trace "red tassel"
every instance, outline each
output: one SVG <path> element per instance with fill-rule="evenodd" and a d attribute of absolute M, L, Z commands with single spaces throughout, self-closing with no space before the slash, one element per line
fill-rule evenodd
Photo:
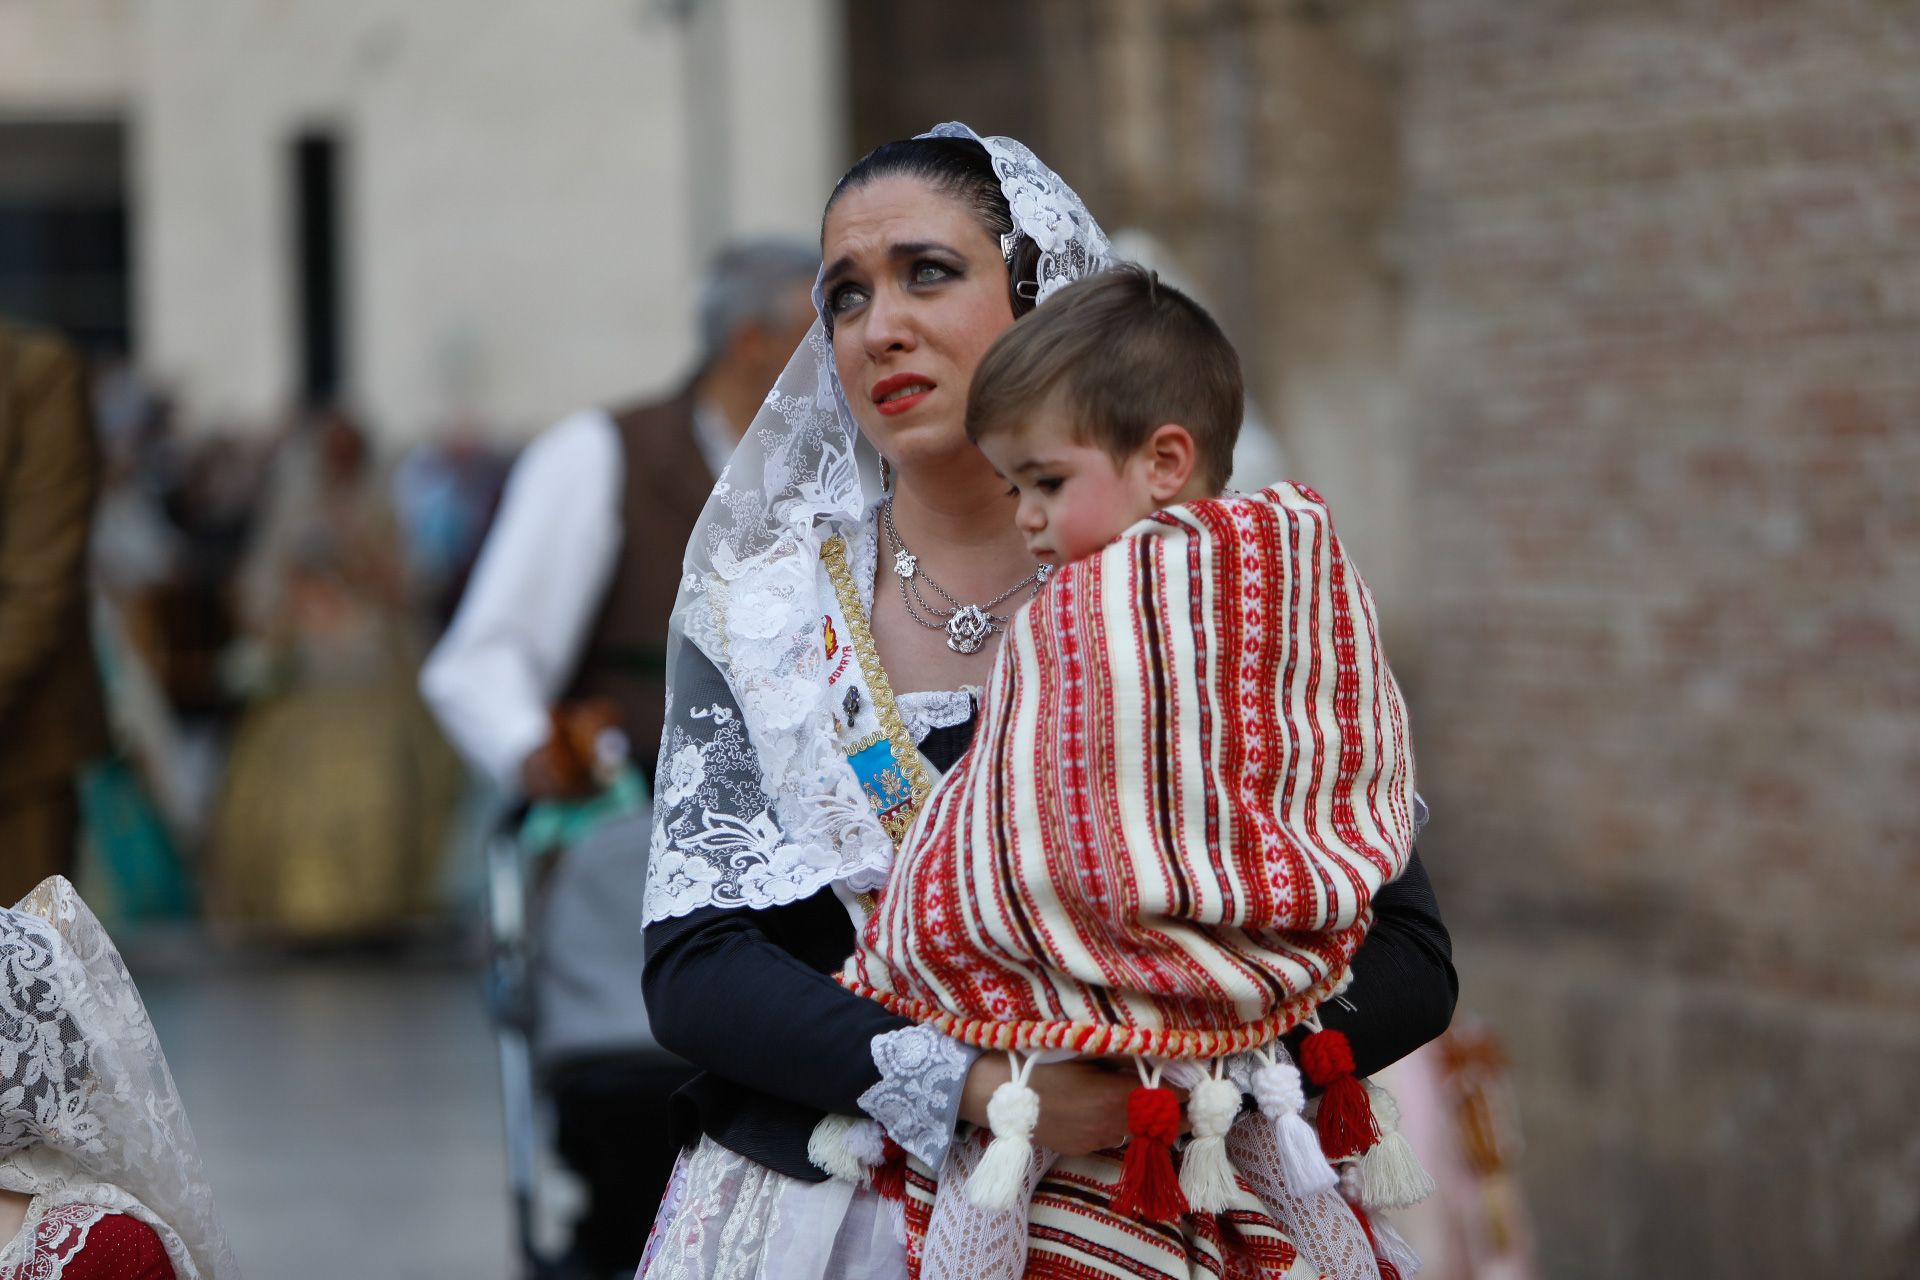
<path fill-rule="evenodd" d="M 1307 1036 L 1301 1045 L 1300 1065 L 1310 1080 L 1322 1088 L 1316 1125 L 1323 1151 L 1330 1160 L 1359 1156 L 1381 1139 L 1364 1083 L 1355 1076 L 1351 1047 L 1342 1031 L 1322 1030 Z"/>
<path fill-rule="evenodd" d="M 1154 1221 L 1173 1221 L 1188 1211 L 1188 1204 L 1181 1190 L 1172 1157 L 1172 1147 L 1180 1135 L 1180 1098 L 1171 1088 L 1142 1086 L 1133 1089 L 1128 1102 L 1128 1128 L 1130 1139 L 1124 1151 L 1122 1174 L 1110 1201 L 1114 1212 Z"/>
<path fill-rule="evenodd" d="M 906 1199 L 906 1164 L 907 1152 L 889 1136 L 883 1140 L 883 1160 L 871 1170 L 871 1181 L 875 1191 L 885 1199 L 903 1203 Z"/>

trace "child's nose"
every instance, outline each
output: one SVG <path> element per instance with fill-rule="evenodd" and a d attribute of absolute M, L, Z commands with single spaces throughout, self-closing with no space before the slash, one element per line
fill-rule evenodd
<path fill-rule="evenodd" d="M 1023 533 L 1036 533 L 1045 527 L 1045 515 L 1037 503 L 1023 496 L 1019 504 L 1016 515 L 1016 525 Z"/>

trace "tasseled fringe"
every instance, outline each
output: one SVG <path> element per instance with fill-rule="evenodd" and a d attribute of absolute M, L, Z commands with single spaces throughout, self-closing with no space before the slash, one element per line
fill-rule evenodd
<path fill-rule="evenodd" d="M 1347 1038 L 1339 1030 L 1317 1029 L 1301 1042 L 1300 1065 L 1309 1079 L 1323 1090 L 1315 1120 L 1321 1146 L 1329 1161 L 1361 1156 L 1380 1139 L 1364 1084 L 1354 1074 L 1354 1062 Z"/>
<path fill-rule="evenodd" d="M 869 1183 L 869 1166 L 878 1163 L 886 1140 L 879 1125 L 870 1119 L 828 1114 L 817 1123 L 809 1137 L 807 1153 L 809 1162 L 836 1180 L 861 1185 Z"/>
<path fill-rule="evenodd" d="M 906 1200 L 906 1151 L 889 1136 L 883 1139 L 881 1158 L 870 1170 L 871 1183 L 877 1193 L 887 1200 L 902 1203 Z"/>
<path fill-rule="evenodd" d="M 1382 1217 L 1375 1216 L 1370 1222 L 1377 1259 L 1382 1263 L 1383 1280 L 1387 1280 L 1387 1268 L 1391 1267 L 1400 1280 L 1413 1280 L 1423 1265 L 1422 1259 L 1407 1240 L 1403 1237 Z"/>
<path fill-rule="evenodd" d="M 886 1157 L 886 1149 L 891 1143 L 880 1124 L 871 1120 L 857 1120 L 848 1126 L 844 1140 L 847 1151 L 863 1167 L 870 1168 L 881 1164 Z"/>
<path fill-rule="evenodd" d="M 1040 1097 L 1028 1084 L 1036 1060 L 1030 1055 L 1023 1063 L 1016 1054 L 1008 1054 L 1013 1066 L 1012 1078 L 998 1087 L 988 1102 L 987 1114 L 993 1138 L 967 1183 L 968 1198 L 974 1206 L 993 1213 L 1015 1208 L 1023 1189 L 1033 1156 L 1032 1136 L 1038 1120 Z"/>
<path fill-rule="evenodd" d="M 1260 1112 L 1272 1122 L 1278 1146 L 1283 1180 L 1289 1189 L 1303 1197 L 1334 1188 L 1339 1179 L 1323 1152 L 1316 1132 L 1303 1116 L 1306 1101 L 1299 1072 L 1285 1052 L 1262 1048 L 1255 1052 L 1261 1064 L 1252 1072 L 1251 1087 Z"/>
<path fill-rule="evenodd" d="M 1161 1070 L 1156 1067 L 1149 1078 L 1145 1066 L 1137 1061 L 1144 1083 L 1133 1090 L 1128 1099 L 1128 1142 L 1124 1150 L 1122 1173 L 1110 1203 L 1115 1213 L 1157 1221 L 1173 1221 L 1189 1210 L 1172 1161 L 1172 1148 L 1180 1133 L 1180 1103 L 1177 1093 L 1160 1085 Z"/>
<path fill-rule="evenodd" d="M 1212 1073 L 1191 1090 L 1186 1110 L 1193 1137 L 1182 1152 L 1178 1184 L 1192 1212 L 1219 1213 L 1238 1201 L 1240 1190 L 1224 1140 L 1242 1105 L 1240 1091 L 1232 1081 L 1221 1077 L 1217 1062 Z"/>
<path fill-rule="evenodd" d="M 1396 1209 L 1409 1207 L 1422 1201 L 1435 1190 L 1435 1182 L 1421 1164 L 1406 1137 L 1398 1131 L 1400 1115 L 1396 1102 L 1385 1087 L 1369 1082 L 1366 1087 L 1380 1140 L 1362 1156 L 1360 1167 L 1360 1185 L 1362 1200 L 1367 1207 L 1377 1209 Z"/>

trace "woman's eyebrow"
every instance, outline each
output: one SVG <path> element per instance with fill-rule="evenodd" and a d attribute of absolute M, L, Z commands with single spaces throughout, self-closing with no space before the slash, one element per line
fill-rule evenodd
<path fill-rule="evenodd" d="M 961 256 L 958 250 L 942 242 L 930 241 L 898 242 L 890 246 L 887 252 L 888 259 L 895 260 L 916 258 L 930 252 L 937 252 L 956 257 Z M 852 270 L 855 265 L 853 255 L 843 255 L 828 266 L 822 275 L 821 282 L 824 287 Z"/>
<path fill-rule="evenodd" d="M 889 251 L 889 256 L 896 259 L 918 257 L 932 251 L 958 256 L 958 251 L 941 242 L 929 241 L 895 243 Z"/>

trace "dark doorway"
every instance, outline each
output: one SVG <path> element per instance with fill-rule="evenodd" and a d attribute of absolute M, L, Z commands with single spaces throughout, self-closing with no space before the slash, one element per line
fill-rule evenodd
<path fill-rule="evenodd" d="M 343 242 L 343 145 L 333 132 L 316 130 L 300 134 L 293 141 L 291 157 L 294 227 L 296 332 L 299 345 L 299 389 L 304 402 L 311 405 L 328 403 L 340 398 L 348 372 L 345 362 L 345 254 Z"/>
<path fill-rule="evenodd" d="M 58 329 L 93 354 L 127 354 L 132 346 L 129 228 L 125 175 L 125 129 L 116 121 L 12 121 L 0 121 L 0 312 L 12 318 Z"/>

